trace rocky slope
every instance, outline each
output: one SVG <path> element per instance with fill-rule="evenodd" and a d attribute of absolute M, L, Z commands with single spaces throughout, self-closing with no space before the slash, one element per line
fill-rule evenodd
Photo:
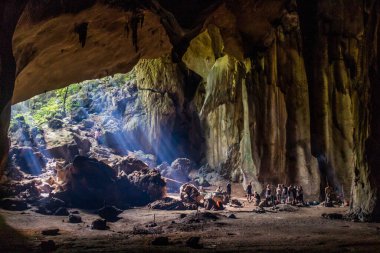
<path fill-rule="evenodd" d="M 1 62 L 12 63 L 10 42 L 13 32 L 13 50 L 17 64 L 17 76 L 14 96 L 5 90 L 13 90 L 15 66 L 1 64 L 1 105 L 2 117 L 1 152 L 6 153 L 5 134 L 9 118 L 9 101 L 18 102 L 36 94 L 80 80 L 127 71 L 141 58 L 155 58 L 163 56 L 171 51 L 172 59 L 178 65 L 174 66 L 164 60 L 144 60 L 138 64 L 140 76 L 138 86 L 143 89 L 142 100 L 150 107 L 147 137 L 153 139 L 163 133 L 163 124 L 170 130 L 181 129 L 172 119 L 186 105 L 194 108 L 188 112 L 198 115 L 200 131 L 187 121 L 182 121 L 188 132 L 194 129 L 205 139 L 204 151 L 205 161 L 222 173 L 226 172 L 233 180 L 245 182 L 253 181 L 257 188 L 268 182 L 301 183 L 309 194 L 321 193 L 327 182 L 351 197 L 351 211 L 363 220 L 380 218 L 380 192 L 377 186 L 380 182 L 378 144 L 380 140 L 378 112 L 379 50 L 380 2 L 375 0 L 362 2 L 357 0 L 324 1 L 258 1 L 205 1 L 200 5 L 196 1 L 182 0 L 175 4 L 164 1 L 88 1 L 78 4 L 68 0 L 57 3 L 29 1 L 15 30 L 14 26 L 26 1 L 6 1 L 0 5 L 2 33 L 2 43 L 9 41 L 2 48 Z M 129 28 L 132 38 L 125 35 Z M 4 66 L 11 66 L 9 72 Z M 159 141 L 155 145 L 162 146 Z"/>

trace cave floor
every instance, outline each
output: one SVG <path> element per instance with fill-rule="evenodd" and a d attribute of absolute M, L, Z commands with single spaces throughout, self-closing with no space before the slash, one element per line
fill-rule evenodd
<path fill-rule="evenodd" d="M 252 213 L 253 207 L 249 205 L 240 209 L 228 207 L 225 211 L 216 212 L 220 218 L 215 221 L 210 221 L 192 224 L 183 224 L 179 216 L 184 213 L 190 215 L 196 211 L 158 211 L 145 208 L 139 208 L 127 210 L 120 215 L 121 219 L 113 223 L 108 223 L 110 229 L 103 231 L 90 229 L 90 223 L 99 216 L 83 210 L 79 210 L 84 223 L 76 224 L 68 223 L 66 217 L 40 215 L 30 210 L 23 212 L 15 212 L 0 210 L 0 252 L 39 252 L 41 240 L 54 240 L 58 248 L 56 252 L 200 252 L 301 252 L 380 252 L 380 224 L 372 223 L 361 223 L 338 220 L 330 220 L 321 218 L 321 213 L 330 212 L 344 213 L 347 208 L 304 207 L 295 212 L 267 212 L 262 214 Z M 158 234 L 141 235 L 133 233 L 134 227 L 143 227 L 153 221 L 154 215 L 158 226 L 154 228 Z M 184 243 L 192 236 L 200 236 L 203 249 L 191 249 Z M 169 238 L 170 246 L 153 246 L 151 243 L 154 238 L 159 236 L 165 236 Z M 41 231 L 47 228 L 60 228 L 59 236 L 42 236 Z M 231 213 L 235 214 L 237 219 L 226 218 Z"/>

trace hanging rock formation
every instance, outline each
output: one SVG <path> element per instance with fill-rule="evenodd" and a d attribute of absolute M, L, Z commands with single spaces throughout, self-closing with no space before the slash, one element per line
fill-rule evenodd
<path fill-rule="evenodd" d="M 352 0 L 333 1 L 325 0 L 252 0 L 196 1 L 182 0 L 174 2 L 164 0 L 132 1 L 38 1 L 25 1 L 3 1 L 0 5 L 1 60 L 0 93 L 1 98 L 0 155 L 3 165 L 7 150 L 6 132 L 8 127 L 10 103 L 22 101 L 45 91 L 65 86 L 71 83 L 130 70 L 142 58 L 137 66 L 139 95 L 149 117 L 145 130 L 148 139 L 157 141 L 152 148 L 163 147 L 160 138 L 167 130 L 172 134 L 183 128 L 185 132 L 196 132 L 200 151 L 199 162 L 204 162 L 233 180 L 246 183 L 252 180 L 258 189 L 265 183 L 295 183 L 304 185 L 306 194 L 322 194 L 327 182 L 351 198 L 351 213 L 363 220 L 380 220 L 380 172 L 379 168 L 380 118 L 376 117 L 379 111 L 379 71 L 380 2 L 373 0 L 366 1 Z M 75 33 L 75 27 L 88 22 L 86 33 Z M 10 41 L 13 36 L 14 62 Z M 132 17 L 139 17 L 133 22 L 140 25 L 131 25 Z M 133 40 L 129 36 L 130 28 L 134 31 Z M 27 6 L 19 19 L 20 13 L 26 2 Z M 15 90 L 13 95 L 14 76 L 16 72 Z"/>

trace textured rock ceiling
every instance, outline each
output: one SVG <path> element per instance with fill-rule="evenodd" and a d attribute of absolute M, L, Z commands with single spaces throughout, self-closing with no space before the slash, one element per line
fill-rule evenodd
<path fill-rule="evenodd" d="M 61 2 L 55 1 L 30 1 L 22 14 L 13 37 L 13 49 L 17 65 L 17 77 L 13 99 L 13 103 L 20 102 L 40 93 L 65 86 L 80 81 L 98 78 L 116 73 L 126 73 L 137 63 L 140 58 L 157 58 L 165 54 L 172 53 L 181 57 L 186 50 L 191 39 L 200 33 L 207 25 L 214 24 L 221 28 L 223 38 L 225 42 L 225 50 L 240 59 L 252 49 L 252 45 L 270 43 L 273 38 L 272 23 L 281 17 L 282 11 L 287 1 L 272 0 L 262 1 L 227 1 L 223 3 L 219 1 L 198 1 L 182 0 L 175 3 L 168 1 L 142 1 L 137 9 L 135 1 L 83 1 L 79 2 L 66 0 Z M 78 27 L 87 23 L 87 35 L 83 48 L 79 38 Z M 133 44 L 133 21 L 137 21 L 137 46 Z"/>
<path fill-rule="evenodd" d="M 13 41 L 15 58 L 17 63 L 17 74 L 16 85 L 13 102 L 16 103 L 48 90 L 59 88 L 72 83 L 97 78 L 116 73 L 126 73 L 137 63 L 140 58 L 156 58 L 166 53 L 170 53 L 171 45 L 165 31 L 161 25 L 158 16 L 149 11 L 145 11 L 143 25 L 138 27 L 138 51 L 132 43 L 132 32 L 125 28 L 132 14 L 119 9 L 113 8 L 100 4 L 95 5 L 76 14 L 66 14 L 31 24 L 28 20 L 25 13 L 16 30 Z M 74 31 L 76 26 L 84 22 L 88 23 L 86 43 L 83 48 L 79 40 L 79 35 Z"/>

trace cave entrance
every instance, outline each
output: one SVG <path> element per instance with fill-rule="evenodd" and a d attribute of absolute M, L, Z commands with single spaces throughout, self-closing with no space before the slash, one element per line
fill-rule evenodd
<path fill-rule="evenodd" d="M 9 168 L 15 167 L 28 174 L 38 175 L 57 163 L 64 166 L 72 162 L 75 157 L 79 155 L 96 159 L 109 164 L 114 164 L 126 157 L 134 157 L 146 163 L 151 169 L 162 163 L 170 163 L 178 157 L 191 157 L 185 147 L 188 142 L 188 132 L 180 127 L 183 123 L 174 110 L 172 117 L 174 124 L 169 128 L 166 123 L 167 118 L 160 117 L 159 112 L 145 102 L 143 96 L 151 96 L 138 88 L 135 70 L 125 74 L 117 74 L 103 78 L 76 83 L 64 88 L 47 92 L 36 96 L 26 101 L 13 105 L 9 135 L 11 143 L 11 149 L 9 155 Z M 13 178 L 18 175 L 8 175 Z"/>

